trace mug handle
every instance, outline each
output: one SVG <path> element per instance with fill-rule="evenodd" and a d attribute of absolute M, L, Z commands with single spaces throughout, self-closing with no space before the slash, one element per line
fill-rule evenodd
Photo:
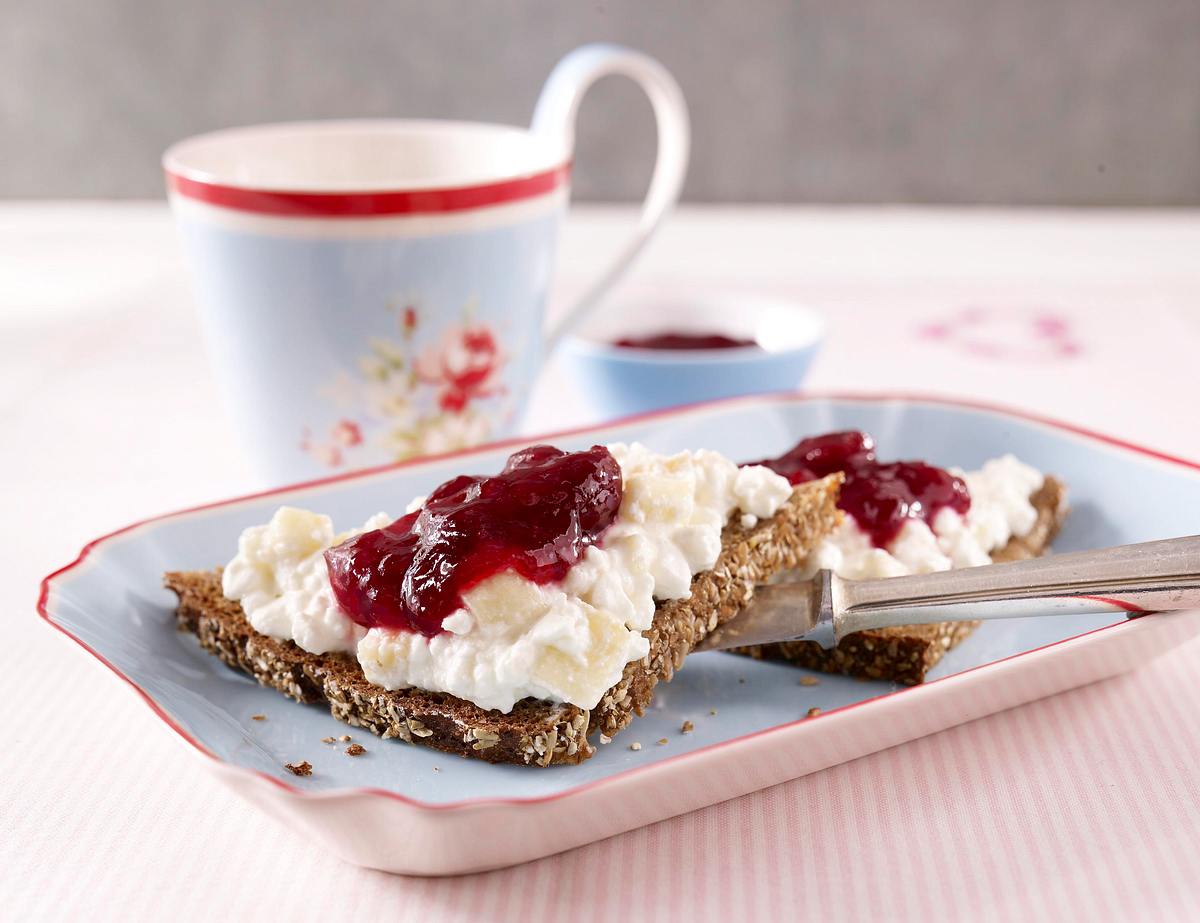
<path fill-rule="evenodd" d="M 584 291 L 545 337 L 545 354 L 549 356 L 563 335 L 576 327 L 594 308 L 632 262 L 678 199 L 686 173 L 690 142 L 689 118 L 682 91 L 672 75 L 658 62 L 645 54 L 614 44 L 598 43 L 581 46 L 563 57 L 550 74 L 537 101 L 531 125 L 532 132 L 560 139 L 564 159 L 571 157 L 574 147 L 575 119 L 583 95 L 601 77 L 617 74 L 631 78 L 643 89 L 652 104 L 657 126 L 657 155 L 653 173 L 634 233 L 606 271 Z"/>

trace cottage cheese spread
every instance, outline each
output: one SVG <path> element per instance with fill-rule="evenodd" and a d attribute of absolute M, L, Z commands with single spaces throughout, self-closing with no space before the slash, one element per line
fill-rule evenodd
<path fill-rule="evenodd" d="M 392 519 L 382 512 L 369 519 L 362 529 L 335 535 L 330 517 L 295 508 L 282 506 L 266 525 L 255 526 L 242 531 L 236 557 L 224 568 L 222 580 L 224 596 L 239 601 L 252 627 L 260 633 L 281 640 L 292 640 L 303 649 L 316 654 L 353 651 L 366 631 L 349 619 L 334 600 L 322 552 L 359 533 L 387 525 Z"/>
<path fill-rule="evenodd" d="M 539 585 L 508 571 L 485 580 L 464 594 L 464 606 L 443 621 L 445 631 L 432 637 L 410 632 L 360 628 L 335 605 L 321 553 L 350 535 L 334 536 L 329 518 L 285 507 L 266 525 L 246 530 L 225 576 L 225 595 L 241 602 L 255 629 L 278 638 L 289 638 L 308 651 L 355 650 L 367 680 L 389 689 L 413 687 L 450 693 L 484 707 L 508 711 L 520 698 L 533 697 L 594 707 L 605 691 L 619 680 L 627 663 L 647 656 L 648 644 L 642 633 L 651 626 L 656 599 L 687 598 L 694 574 L 713 567 L 720 552 L 722 529 L 735 509 L 756 520 L 774 515 L 793 490 L 786 479 L 761 466 L 741 468 L 717 452 L 701 451 L 662 456 L 637 444 L 608 447 L 622 468 L 624 494 L 616 521 L 560 583 Z M 364 528 L 378 528 L 389 520 L 376 516 Z"/>
<path fill-rule="evenodd" d="M 905 523 L 897 537 L 885 548 L 874 547 L 868 534 L 848 516 L 817 548 L 808 560 L 804 576 L 810 576 L 820 569 L 828 569 L 847 579 L 882 578 L 988 564 L 992 552 L 1004 546 L 1012 537 L 1025 535 L 1033 528 L 1038 514 L 1029 499 L 1043 484 L 1044 475 L 1010 455 L 987 461 L 978 472 L 952 471 L 965 479 L 972 501 L 965 517 L 950 509 L 942 509 L 934 519 L 932 529 L 916 518 Z"/>

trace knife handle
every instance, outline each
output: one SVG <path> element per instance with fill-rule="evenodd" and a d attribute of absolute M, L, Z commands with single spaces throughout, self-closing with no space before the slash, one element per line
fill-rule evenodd
<path fill-rule="evenodd" d="M 830 585 L 834 633 L 837 638 L 856 631 L 900 625 L 1124 610 L 1132 616 L 1155 611 L 1200 608 L 1200 535 L 1015 562 L 893 578 L 857 581 L 831 577 Z"/>

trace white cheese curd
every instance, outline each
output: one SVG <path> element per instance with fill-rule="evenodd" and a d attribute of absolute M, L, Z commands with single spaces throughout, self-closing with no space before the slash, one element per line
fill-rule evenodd
<path fill-rule="evenodd" d="M 222 582 L 225 597 L 240 602 L 252 627 L 260 633 L 280 640 L 292 640 L 309 653 L 352 652 L 365 631 L 345 615 L 334 599 L 323 552 L 357 534 L 387 525 L 392 519 L 381 512 L 367 521 L 363 528 L 336 536 L 330 517 L 295 508 L 282 506 L 267 524 L 245 529 L 240 537 L 237 556 L 224 567 Z"/>
<path fill-rule="evenodd" d="M 869 536 L 849 515 L 816 549 L 806 563 L 803 576 L 811 576 L 819 569 L 828 569 L 848 579 L 874 579 L 989 564 L 991 553 L 1004 546 L 1012 537 L 1026 535 L 1036 523 L 1037 513 L 1029 499 L 1043 485 L 1044 475 L 1010 455 L 987 461 L 978 472 L 953 471 L 965 480 L 972 500 L 965 517 L 946 507 L 935 515 L 932 528 L 916 518 L 905 523 L 897 537 L 885 548 L 874 547 Z"/>
<path fill-rule="evenodd" d="M 772 517 L 793 490 L 785 479 L 764 467 L 741 468 L 716 452 L 698 451 L 663 457 L 638 444 L 609 446 L 622 470 L 624 493 L 616 521 L 559 583 L 538 585 L 509 571 L 489 578 L 464 594 L 464 606 L 443 620 L 444 631 L 436 636 L 377 628 L 363 633 L 334 604 L 335 613 L 356 632 L 358 660 L 368 681 L 389 689 L 413 687 L 452 694 L 482 706 L 508 712 L 519 699 L 534 697 L 592 708 L 623 673 L 625 665 L 648 655 L 648 643 L 643 634 L 653 620 L 656 599 L 687 598 L 694 574 L 713 568 L 721 548 L 721 531 L 735 510 L 756 519 Z M 293 614 L 332 599 L 322 561 L 307 594 L 284 595 L 275 589 L 298 569 L 295 552 L 276 557 L 258 552 L 255 560 L 266 576 L 252 585 L 280 609 L 271 625 L 281 631 L 299 622 Z M 321 556 L 315 549 L 333 529 L 300 543 L 300 551 Z M 241 583 L 226 587 L 226 595 L 244 601 Z M 273 563 L 282 563 L 285 574 L 275 573 Z M 249 543 L 257 550 L 263 541 L 255 538 Z"/>
<path fill-rule="evenodd" d="M 774 514 L 791 493 L 791 484 L 762 466 L 742 469 L 719 453 L 703 451 L 661 456 L 638 444 L 608 446 L 623 471 L 623 500 L 616 521 L 559 584 L 540 586 L 509 572 L 489 578 L 464 595 L 464 607 L 444 621 L 445 632 L 431 638 L 409 632 L 372 628 L 358 645 L 359 661 L 368 680 L 389 689 L 410 687 L 449 692 L 484 707 L 507 711 L 521 698 L 534 697 L 594 708 L 606 690 L 619 680 L 627 663 L 647 656 L 649 644 L 642 634 L 652 624 L 656 599 L 687 598 L 694 574 L 713 568 L 721 548 L 721 532 L 734 510 L 765 518 Z"/>

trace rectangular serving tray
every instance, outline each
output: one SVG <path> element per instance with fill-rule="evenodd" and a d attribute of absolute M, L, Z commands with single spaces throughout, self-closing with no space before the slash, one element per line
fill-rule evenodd
<path fill-rule="evenodd" d="M 328 512 L 343 529 L 381 510 L 399 515 L 409 500 L 455 474 L 496 472 L 512 448 L 540 440 L 569 448 L 637 439 L 662 452 L 711 447 L 740 460 L 777 454 L 805 434 L 855 427 L 871 431 L 884 455 L 968 468 L 1008 451 L 1069 484 L 1073 511 L 1055 549 L 1074 550 L 1195 533 L 1200 509 L 1200 466 L 1068 426 L 1006 410 L 937 399 L 774 395 L 681 408 L 580 431 L 498 445 L 282 489 L 162 516 L 99 538 L 43 583 L 38 612 L 131 685 L 158 716 L 236 792 L 352 863 L 401 873 L 443 875 L 500 867 L 551 854 L 750 792 L 1060 691 L 1124 672 L 1200 632 L 1200 612 L 1128 618 L 1123 614 L 988 623 L 942 660 L 926 684 L 912 689 L 819 674 L 818 685 L 801 686 L 802 670 L 722 653 L 695 655 L 670 684 L 660 686 L 652 709 L 580 767 L 490 766 L 351 730 L 317 706 L 301 706 L 227 668 L 174 628 L 174 597 L 160 585 L 165 570 L 211 568 L 231 558 L 242 528 L 266 520 L 281 503 Z M 353 760 L 320 740 L 350 731 L 369 753 Z M 300 759 L 313 763 L 312 777 L 293 778 L 282 765 Z"/>

